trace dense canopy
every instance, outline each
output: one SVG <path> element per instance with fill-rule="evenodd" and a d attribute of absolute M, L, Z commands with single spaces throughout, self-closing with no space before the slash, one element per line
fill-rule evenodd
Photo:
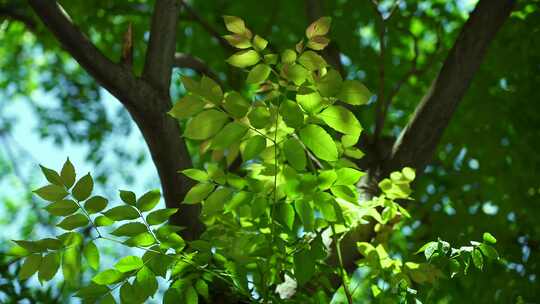
<path fill-rule="evenodd" d="M 211 208 L 230 195 L 225 188 L 209 188 L 207 181 L 216 179 L 214 167 L 224 166 L 238 174 L 245 168 L 259 183 L 270 168 L 246 167 L 246 160 L 269 157 L 266 149 L 284 135 L 281 148 L 291 172 L 310 172 L 314 159 L 326 165 L 348 157 L 365 174 L 358 186 L 361 201 L 381 194 L 405 209 L 411 216 L 386 225 L 362 224 L 368 235 L 352 241 L 343 240 L 343 252 L 355 302 L 378 304 L 376 288 L 384 289 L 384 283 L 374 285 L 363 268 L 353 262 L 369 255 L 369 244 L 357 247 L 356 241 L 383 244 L 391 259 L 425 263 L 424 255 L 415 253 L 426 243 L 440 239 L 457 248 L 475 240 L 490 243 L 485 231 L 496 237 L 494 246 L 501 258 L 463 274 L 420 285 L 418 299 L 428 303 L 526 303 L 538 301 L 540 227 L 538 223 L 540 187 L 537 178 L 540 167 L 540 107 L 538 91 L 540 84 L 540 2 L 520 0 L 392 1 L 313 0 L 297 1 L 165 1 L 58 1 L 70 18 L 65 17 L 51 0 L 12 1 L 0 0 L 0 187 L 0 226 L 6 227 L 0 238 L 0 301 L 68 302 L 76 289 L 59 278 L 41 286 L 36 280 L 15 280 L 21 265 L 6 254 L 16 239 L 27 240 L 51 236 L 59 220 L 49 215 L 68 215 L 81 206 L 66 205 L 47 207 L 42 198 L 58 201 L 57 192 L 30 193 L 47 183 L 32 155 L 41 151 L 27 151 L 15 131 L 32 119 L 39 140 L 59 147 L 78 146 L 79 158 L 92 173 L 94 185 L 115 202 L 126 202 L 118 213 L 151 211 L 159 199 L 147 185 L 161 186 L 166 209 L 145 220 L 161 223 L 172 215 L 172 222 L 189 228 L 180 233 L 190 249 L 202 251 L 200 243 L 190 244 L 207 227 L 213 227 Z M 277 104 L 251 103 L 260 84 L 273 77 L 285 77 L 298 93 L 290 94 Z M 287 222 L 290 204 L 280 204 L 275 212 L 285 219 L 279 225 L 317 232 L 315 219 L 305 219 L 314 205 L 298 199 L 291 214 L 298 213 L 297 222 Z M 110 246 L 107 253 L 122 274 L 142 265 L 138 257 L 119 259 L 126 253 L 118 246 Z M 382 181 L 398 170 L 413 192 L 392 198 Z M 300 286 L 311 279 L 295 276 L 316 267 L 298 252 L 294 257 L 294 269 L 280 279 L 286 282 L 293 277 Z M 202 280 L 185 290 L 187 297 L 215 297 Z M 71 190 L 74 199 L 82 201 L 89 198 L 88 179 Z M 252 129 L 271 129 L 274 117 L 280 117 L 291 136 Z M 89 248 L 89 275 L 79 278 L 82 287 L 97 273 L 93 249 Z M 73 217 L 58 224 L 62 229 L 87 225 L 87 217 Z M 106 199 L 95 195 L 85 208 L 99 213 L 105 208 Z M 340 198 L 349 196 L 349 182 L 335 184 L 331 194 Z M 231 16 L 239 16 L 260 40 L 242 40 L 243 25 Z M 325 34 L 324 27 L 305 28 L 323 16 L 331 17 L 331 29 Z M 266 54 L 277 54 L 287 69 L 273 71 Z M 115 233 L 126 236 L 141 235 L 147 228 L 137 225 Z M 341 289 L 331 297 L 335 303 L 347 303 L 349 291 Z M 219 152 L 252 135 L 239 152 Z M 249 199 L 264 210 L 272 198 Z M 51 185 L 67 186 L 63 171 L 59 185 L 46 176 Z M 114 272 L 96 279 L 114 282 Z M 235 300 L 242 301 L 247 292 L 239 288 Z M 205 233 L 218 239 L 220 231 L 209 229 Z M 298 298 L 318 287 L 307 285 Z M 306 45 L 301 53 L 295 45 L 303 39 Z M 135 279 L 143 281 L 151 276 L 144 272 Z M 58 169 L 63 165 L 45 163 L 41 165 Z M 249 245 L 238 240 L 238 252 Z M 259 217 L 265 212 L 254 208 L 250 211 Z M 309 78 L 323 69 L 320 80 Z M 342 162 L 331 169 L 348 169 Z M 163 291 L 152 299 L 161 303 Z M 335 134 L 342 144 L 334 147 Z M 126 185 L 138 195 L 122 190 Z M 335 79 L 344 80 L 336 90 Z M 203 199 L 202 222 L 198 220 Z M 77 179 L 87 173 L 79 169 Z M 235 196 L 239 204 L 247 198 Z M 312 185 L 306 176 L 304 187 Z"/>

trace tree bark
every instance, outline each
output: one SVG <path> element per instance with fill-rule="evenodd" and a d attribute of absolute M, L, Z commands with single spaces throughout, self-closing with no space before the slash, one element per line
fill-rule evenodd
<path fill-rule="evenodd" d="M 114 63 L 100 52 L 90 40 L 73 24 L 68 16 L 55 0 L 28 0 L 31 7 L 62 45 L 85 70 L 101 85 L 120 101 L 128 111 L 142 132 L 159 175 L 167 208 L 180 208 L 179 212 L 171 219 L 173 224 L 186 227 L 181 233 L 183 237 L 190 240 L 198 237 L 202 231 L 202 224 L 199 219 L 200 206 L 180 204 L 193 182 L 176 171 L 191 167 L 191 162 L 177 122 L 165 113 L 172 107 L 169 92 L 170 77 L 174 56 L 176 21 L 171 21 L 173 15 L 177 19 L 178 4 L 174 1 L 158 0 L 152 24 L 157 29 L 151 30 L 151 45 L 148 50 L 144 79 L 134 76 L 128 66 Z M 164 49 L 159 48 L 158 43 L 164 43 Z M 167 31 L 164 36 L 161 31 Z M 167 11 L 167 7 L 171 10 L 176 12 Z"/>
<path fill-rule="evenodd" d="M 410 166 L 421 172 L 425 166 L 431 159 L 447 125 L 473 79 L 474 74 L 478 69 L 490 43 L 511 13 L 515 0 L 481 0 L 477 5 L 462 29 L 458 37 L 444 62 L 442 67 L 427 93 L 422 99 L 411 119 L 394 144 L 387 160 L 382 159 L 380 163 L 370 167 L 360 186 L 367 200 L 376 195 L 378 181 L 392 171 L 400 169 L 405 166 Z M 355 268 L 355 260 L 359 258 L 356 243 L 362 241 L 370 241 L 375 235 L 373 229 L 375 224 L 371 223 L 366 225 L 360 225 L 351 231 L 343 241 L 342 252 L 345 266 L 350 270 Z"/>

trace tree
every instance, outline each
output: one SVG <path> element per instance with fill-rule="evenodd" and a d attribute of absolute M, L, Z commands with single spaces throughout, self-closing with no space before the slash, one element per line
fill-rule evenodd
<path fill-rule="evenodd" d="M 183 200 L 191 185 L 187 179 L 175 172 L 190 167 L 190 160 L 178 126 L 173 120 L 164 114 L 172 105 L 168 92 L 170 84 L 170 72 L 174 63 L 187 64 L 211 76 L 216 77 L 200 60 L 195 60 L 184 54 L 175 56 L 177 19 L 180 6 L 177 2 L 157 1 L 154 9 L 146 57 L 140 78 L 133 75 L 129 64 L 131 55 L 129 39 L 124 43 L 126 52 L 122 56 L 121 63 L 114 63 L 106 57 L 76 28 L 55 3 L 48 1 L 28 1 L 42 20 L 73 57 L 101 84 L 120 100 L 126 107 L 144 135 L 161 178 L 164 195 L 168 206 L 173 207 Z M 489 44 L 510 13 L 514 1 L 498 1 L 494 3 L 480 1 L 461 31 L 435 79 L 406 127 L 395 142 L 388 144 L 383 132 L 387 113 L 393 97 L 398 93 L 401 82 L 389 91 L 385 86 L 386 45 L 387 25 L 395 26 L 387 14 L 397 7 L 387 10 L 379 6 L 374 6 L 378 19 L 381 38 L 379 47 L 381 60 L 379 90 L 377 97 L 374 134 L 364 136 L 360 143 L 368 146 L 362 148 L 367 152 L 366 163 L 359 164 L 367 170 L 367 177 L 360 185 L 369 197 L 378 193 L 375 185 L 391 172 L 404 166 L 410 166 L 420 171 L 429 163 L 452 114 L 468 88 Z M 196 239 L 202 228 L 197 221 L 199 210 L 192 205 L 183 205 L 175 222 L 188 227 L 182 234 L 187 239 Z M 420 72 L 416 62 L 419 56 L 415 36 L 412 32 L 415 47 L 411 69 L 405 76 L 415 75 Z M 183 4 L 185 11 L 200 22 L 210 33 L 215 33 L 211 26 L 198 16 L 189 5 Z M 312 3 L 307 6 L 312 16 L 321 15 L 317 5 Z M 329 62 L 336 58 L 333 46 L 326 54 Z M 351 264 L 355 257 L 345 252 L 345 264 Z M 353 248 L 354 241 L 344 240 L 344 249 Z M 371 229 L 367 234 L 369 240 L 373 235 Z M 365 238 L 366 233 L 360 233 L 359 239 Z M 29 21 L 19 17 L 27 25 L 31 25 Z M 219 43 L 225 44 L 222 38 L 218 38 Z M 11 14 L 12 18 L 18 18 L 18 14 Z M 400 27 L 398 20 L 395 27 Z M 403 83 L 409 78 L 404 77 Z"/>

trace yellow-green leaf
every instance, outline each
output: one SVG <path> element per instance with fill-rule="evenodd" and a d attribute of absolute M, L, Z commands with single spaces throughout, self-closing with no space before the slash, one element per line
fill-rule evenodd
<path fill-rule="evenodd" d="M 335 144 L 332 138 L 324 129 L 317 125 L 309 124 L 300 130 L 300 138 L 305 145 L 315 154 L 315 156 L 323 160 L 332 161 L 336 161 L 338 158 L 338 152 Z"/>
<path fill-rule="evenodd" d="M 231 56 L 226 60 L 230 65 L 241 68 L 245 68 L 254 65 L 259 62 L 260 58 L 260 54 L 253 50 L 244 50 L 246 51 L 241 51 L 236 53 Z"/>
<path fill-rule="evenodd" d="M 190 120 L 187 125 L 184 134 L 186 138 L 198 140 L 204 140 L 216 134 L 223 126 L 228 120 L 228 116 L 224 113 L 220 111 L 214 109 L 210 109 L 200 113 Z"/>

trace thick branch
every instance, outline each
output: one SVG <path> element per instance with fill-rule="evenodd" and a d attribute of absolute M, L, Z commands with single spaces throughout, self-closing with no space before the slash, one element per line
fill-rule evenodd
<path fill-rule="evenodd" d="M 148 82 L 162 93 L 168 96 L 171 77 L 171 72 L 173 64 L 176 45 L 176 31 L 180 6 L 179 0 L 156 0 L 153 13 L 147 53 L 143 72 L 143 76 Z"/>
<path fill-rule="evenodd" d="M 174 61 L 173 66 L 180 68 L 188 68 L 193 70 L 199 73 L 207 76 L 219 83 L 221 82 L 219 78 L 215 72 L 206 65 L 206 63 L 199 58 L 183 53 L 175 53 L 174 57 Z"/>
<path fill-rule="evenodd" d="M 150 85 L 145 81 L 134 76 L 127 65 L 113 63 L 100 52 L 84 34 L 80 32 L 60 6 L 55 1 L 47 0 L 28 0 L 35 12 L 77 62 L 99 83 L 119 100 L 127 109 L 142 132 L 159 175 L 167 208 L 180 208 L 179 212 L 173 217 L 172 222 L 176 225 L 187 227 L 181 234 L 187 239 L 193 239 L 198 237 L 202 230 L 202 225 L 199 219 L 200 206 L 180 204 L 190 187 L 190 182 L 186 177 L 176 172 L 191 166 L 191 162 L 177 122 L 166 114 L 172 105 L 168 93 L 158 92 L 154 85 Z M 174 53 L 174 48 L 171 57 L 171 66 Z"/>
<path fill-rule="evenodd" d="M 450 51 L 438 75 L 416 109 L 411 119 L 398 138 L 394 145 L 390 161 L 386 167 L 386 172 L 405 166 L 411 166 L 421 171 L 431 159 L 436 147 L 456 108 L 469 86 L 475 73 L 479 67 L 489 44 L 510 14 L 516 0 L 481 0 L 478 4 L 463 28 L 453 47 Z"/>

